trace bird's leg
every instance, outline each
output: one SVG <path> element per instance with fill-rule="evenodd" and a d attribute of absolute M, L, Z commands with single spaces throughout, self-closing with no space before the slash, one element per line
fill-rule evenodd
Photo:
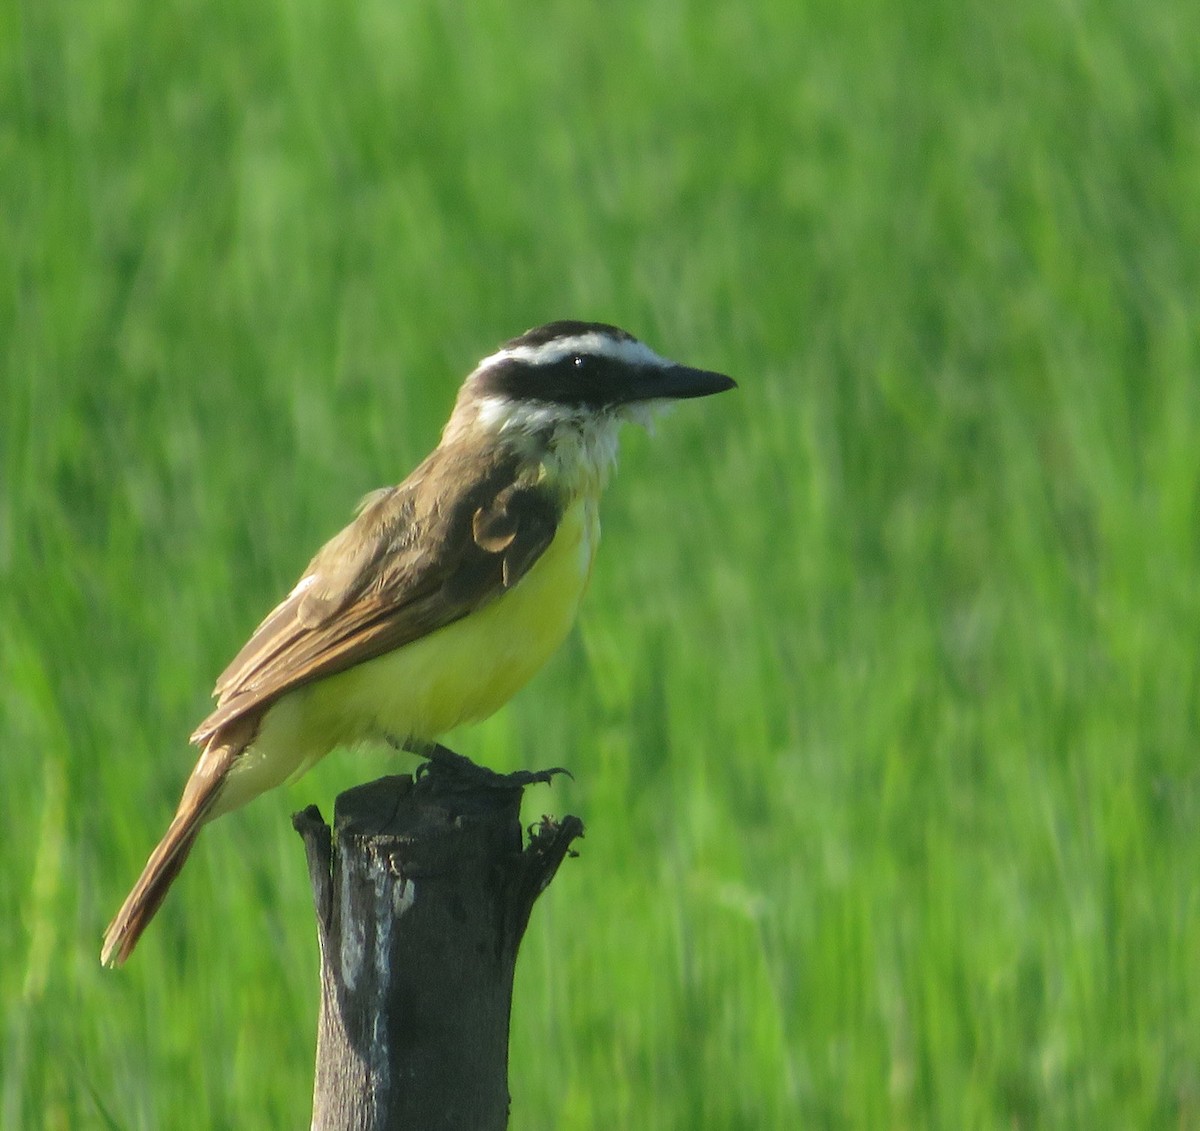
<path fill-rule="evenodd" d="M 412 739 L 398 740 L 389 738 L 389 744 L 426 759 L 416 772 L 417 781 L 431 774 L 452 786 L 507 789 L 520 788 L 534 784 L 549 783 L 556 774 L 572 776 L 566 768 L 557 767 L 540 771 L 518 771 L 507 774 L 501 774 L 479 765 L 462 755 L 437 742 Z"/>

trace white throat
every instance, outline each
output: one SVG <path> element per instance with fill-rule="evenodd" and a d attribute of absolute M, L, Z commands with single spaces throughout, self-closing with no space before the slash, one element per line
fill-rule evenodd
<path fill-rule="evenodd" d="M 503 396 L 483 397 L 477 404 L 475 427 L 490 434 L 496 441 L 513 446 L 525 457 L 540 464 L 545 477 L 573 496 L 580 493 L 596 494 L 603 488 L 616 464 L 619 427 L 630 416 L 623 410 L 600 410 L 514 400 Z"/>

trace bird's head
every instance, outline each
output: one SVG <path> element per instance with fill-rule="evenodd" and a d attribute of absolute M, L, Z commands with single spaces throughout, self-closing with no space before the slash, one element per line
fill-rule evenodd
<path fill-rule="evenodd" d="M 617 426 L 627 419 L 644 423 L 670 402 L 715 394 L 735 387 L 736 383 L 726 375 L 681 365 L 663 357 L 625 331 L 609 324 L 575 321 L 559 321 L 532 329 L 509 341 L 481 361 L 464 383 L 443 440 L 487 437 L 526 448 L 532 454 L 548 454 L 601 469 L 615 458 Z"/>

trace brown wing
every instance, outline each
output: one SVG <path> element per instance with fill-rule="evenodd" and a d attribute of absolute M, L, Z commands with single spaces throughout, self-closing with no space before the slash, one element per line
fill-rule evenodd
<path fill-rule="evenodd" d="M 386 653 L 461 618 L 515 585 L 552 541 L 562 511 L 555 496 L 544 489 L 518 480 L 516 458 L 480 460 L 437 450 L 401 485 L 375 492 L 365 500 L 354 521 L 321 549 L 289 596 L 271 612 L 216 682 L 217 707 L 191 736 L 194 743 L 206 743 L 219 729 L 295 688 Z"/>

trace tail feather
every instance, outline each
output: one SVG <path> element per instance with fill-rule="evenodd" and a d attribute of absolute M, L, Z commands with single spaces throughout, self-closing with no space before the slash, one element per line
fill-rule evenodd
<path fill-rule="evenodd" d="M 120 966 L 126 961 L 146 927 L 154 916 L 186 860 L 203 823 L 203 813 L 193 812 L 176 816 L 162 840 L 151 855 L 139 879 L 105 932 L 100 961 L 107 966 Z"/>
<path fill-rule="evenodd" d="M 253 738 L 258 724 L 256 716 L 238 720 L 209 740 L 188 780 L 178 810 L 167 831 L 147 862 L 139 879 L 106 930 L 101 953 L 101 962 L 107 966 L 120 966 L 126 961 L 147 926 L 159 908 L 171 885 L 181 870 L 204 823 L 227 809 L 229 805 L 217 804 L 231 768 Z"/>

